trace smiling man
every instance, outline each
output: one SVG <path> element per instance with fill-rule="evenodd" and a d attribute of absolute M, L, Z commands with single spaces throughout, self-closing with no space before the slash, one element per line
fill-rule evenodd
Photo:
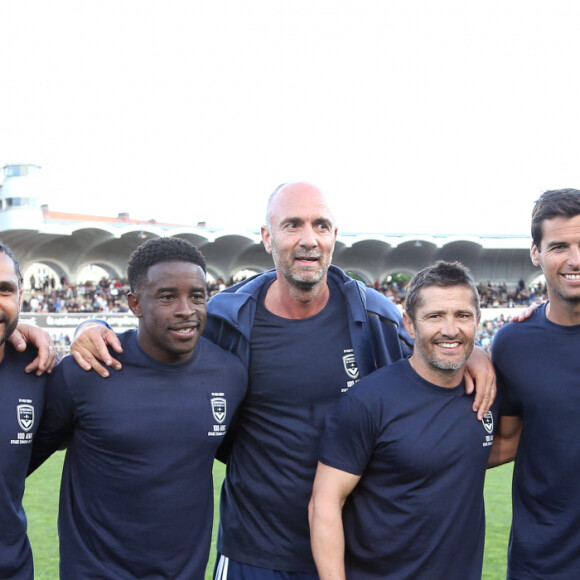
<path fill-rule="evenodd" d="M 35 441 L 31 466 L 32 470 L 57 449 L 67 446 L 60 497 L 59 522 L 61 579 L 105 578 L 189 580 L 203 578 L 208 557 L 213 519 L 212 469 L 215 452 L 246 389 L 247 373 L 238 359 L 202 337 L 207 317 L 205 259 L 191 243 L 174 237 L 148 240 L 131 255 L 128 266 L 129 306 L 139 321 L 138 330 L 118 335 L 123 347 L 123 370 L 107 381 L 95 373 L 85 374 L 69 356 L 55 369 L 47 386 L 45 413 Z"/>
<path fill-rule="evenodd" d="M 479 317 L 479 297 L 474 283 L 463 266 L 457 263 L 439 262 L 417 273 L 408 287 L 404 324 L 414 342 L 413 356 L 370 374 L 345 395 L 327 419 L 310 507 L 310 518 L 313 553 L 321 580 L 419 580 L 480 580 L 485 536 L 483 490 L 486 467 L 493 438 L 494 415 L 490 411 L 481 423 L 469 411 L 473 402 L 463 386 L 464 366 L 472 351 Z"/>
<path fill-rule="evenodd" d="M 22 293 L 22 278 L 18 263 L 9 249 L 0 242 L 0 384 L 0 479 L 0 578 L 15 580 L 32 580 L 34 575 L 32 555 L 26 531 L 26 519 L 22 503 L 27 469 L 31 454 L 32 443 L 42 412 L 46 375 L 25 374 L 24 369 L 34 359 L 33 348 L 29 348 L 26 352 L 19 352 L 7 342 L 17 325 Z"/>
<path fill-rule="evenodd" d="M 504 396 L 496 440 L 489 463 L 494 466 L 515 459 L 513 486 L 513 515 L 508 557 L 508 579 L 513 580 L 567 580 L 580 577 L 580 495 L 578 481 L 580 470 L 580 387 L 580 189 L 547 190 L 538 200 L 533 210 L 531 229 L 532 237 L 531 258 L 534 265 L 540 266 L 545 277 L 549 301 L 538 308 L 527 321 L 520 324 L 510 324 L 499 330 L 493 342 L 493 359 Z"/>

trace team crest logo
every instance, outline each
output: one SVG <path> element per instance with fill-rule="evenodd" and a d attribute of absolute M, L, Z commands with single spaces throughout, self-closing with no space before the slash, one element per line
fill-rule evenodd
<path fill-rule="evenodd" d="M 355 358 L 354 353 L 347 353 L 342 358 L 345 371 L 351 379 L 357 379 L 359 376 L 359 372 Z"/>
<path fill-rule="evenodd" d="M 218 423 L 223 423 L 226 417 L 226 402 L 225 398 L 212 398 L 211 401 L 212 408 L 212 412 L 213 416 Z"/>
<path fill-rule="evenodd" d="M 486 415 L 483 417 L 482 422 L 485 429 L 487 433 L 492 434 L 494 430 L 494 427 L 493 416 L 491 412 L 492 411 L 488 411 Z"/>
<path fill-rule="evenodd" d="M 30 431 L 34 424 L 34 406 L 27 404 L 21 404 L 17 406 L 17 415 L 18 423 L 22 430 L 26 432 Z"/>

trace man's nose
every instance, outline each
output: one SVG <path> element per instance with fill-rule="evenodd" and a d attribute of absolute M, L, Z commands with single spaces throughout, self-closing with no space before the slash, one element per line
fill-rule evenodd
<path fill-rule="evenodd" d="M 318 245 L 318 240 L 316 235 L 312 226 L 307 224 L 302 228 L 301 235 L 301 239 L 300 241 L 301 245 L 308 247 L 314 247 Z"/>

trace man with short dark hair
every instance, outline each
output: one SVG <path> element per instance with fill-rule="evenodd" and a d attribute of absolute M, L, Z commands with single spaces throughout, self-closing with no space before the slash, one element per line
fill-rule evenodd
<path fill-rule="evenodd" d="M 478 291 L 466 269 L 458 263 L 439 262 L 418 273 L 409 284 L 404 324 L 414 342 L 412 357 L 375 371 L 343 396 L 327 419 L 310 507 L 312 546 L 320 580 L 418 580 L 481 580 L 485 530 L 483 488 L 490 447 L 493 439 L 494 417 L 490 411 L 481 423 L 471 412 L 472 397 L 466 394 L 463 382 L 464 366 L 472 351 L 480 315 Z"/>
<path fill-rule="evenodd" d="M 502 414 L 490 460 L 492 466 L 515 459 L 513 487 L 513 517 L 508 556 L 508 579 L 513 580 L 568 580 L 580 577 L 580 497 L 577 481 L 580 470 L 580 423 L 578 419 L 580 408 L 580 390 L 578 386 L 580 374 L 580 225 L 580 189 L 547 190 L 537 201 L 532 214 L 531 231 L 532 236 L 531 257 L 533 264 L 541 267 L 546 280 L 549 301 L 541 305 L 525 323 L 502 326 L 494 338 L 492 356 L 503 393 Z"/>
<path fill-rule="evenodd" d="M 31 471 L 57 449 L 67 446 L 62 482 L 59 515 L 60 563 L 61 579 L 101 578 L 193 580 L 203 578 L 209 551 L 213 518 L 212 470 L 215 453 L 247 388 L 247 373 L 238 359 L 202 337 L 207 317 L 205 259 L 191 243 L 177 237 L 148 240 L 131 255 L 128 266 L 129 306 L 139 321 L 138 329 L 121 334 L 123 370 L 107 381 L 95 373 L 87 374 L 68 356 L 56 367 L 47 384 L 45 413 L 34 446 Z"/>
<path fill-rule="evenodd" d="M 22 278 L 19 265 L 9 248 L 0 243 L 0 383 L 0 438 L 0 578 L 15 580 L 32 580 L 34 575 L 32 553 L 26 532 L 27 526 L 22 501 L 25 485 L 25 479 L 32 448 L 32 443 L 42 413 L 46 375 L 40 376 L 24 373 L 24 368 L 31 364 L 36 355 L 32 347 L 20 353 L 6 340 L 11 336 L 17 325 L 22 295 Z"/>

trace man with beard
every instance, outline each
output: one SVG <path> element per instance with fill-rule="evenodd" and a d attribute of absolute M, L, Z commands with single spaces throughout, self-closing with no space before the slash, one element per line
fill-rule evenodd
<path fill-rule="evenodd" d="M 465 393 L 463 381 L 464 366 L 472 351 L 480 316 L 478 291 L 466 269 L 458 263 L 439 262 L 417 273 L 408 286 L 404 325 L 415 342 L 412 357 L 379 370 L 365 378 L 342 398 L 327 419 L 310 507 L 312 549 L 321 580 L 419 580 L 481 580 L 485 531 L 483 487 L 493 433 L 494 417 L 490 411 L 481 423 L 470 411 L 474 399 Z"/>
<path fill-rule="evenodd" d="M 531 232 L 532 236 L 531 257 L 533 264 L 541 267 L 546 280 L 549 301 L 541 305 L 526 322 L 503 326 L 494 337 L 492 351 L 500 385 L 504 394 L 497 434 L 490 461 L 493 466 L 515 459 L 513 482 L 513 516 L 508 555 L 508 579 L 513 580 L 567 580 L 580 577 L 580 496 L 578 484 L 580 469 L 580 422 L 578 418 L 580 407 L 580 189 L 547 190 L 536 202 L 532 215 Z"/>
<path fill-rule="evenodd" d="M 411 342 L 404 329 L 399 311 L 386 297 L 356 281 L 331 264 L 337 233 L 335 218 L 323 193 L 311 183 L 296 182 L 280 185 L 269 198 L 262 238 L 266 251 L 272 254 L 275 269 L 255 276 L 214 296 L 208 304 L 208 320 L 205 336 L 241 359 L 249 374 L 249 387 L 231 438 L 228 433 L 220 458 L 227 461 L 227 471 L 221 497 L 219 550 L 220 554 L 215 576 L 221 580 L 276 579 L 310 580 L 318 578 L 311 551 L 307 509 L 317 462 L 319 440 L 327 412 L 333 408 L 338 398 L 362 377 L 409 354 Z M 71 351 L 83 369 L 109 374 L 94 357 L 119 368 L 100 336 L 118 352 L 115 334 L 100 325 L 81 332 Z M 474 408 L 481 417 L 487 412 L 495 390 L 495 380 L 489 359 L 481 350 L 472 366 L 478 390 Z"/>
<path fill-rule="evenodd" d="M 22 294 L 22 278 L 19 265 L 9 248 L 0 243 L 0 434 L 1 438 L 0 471 L 0 578 L 14 580 L 32 580 L 34 574 L 32 554 L 26 532 L 27 524 L 22 502 L 25 485 L 25 479 L 31 454 L 32 443 L 42 413 L 46 375 L 39 376 L 24 372 L 25 367 L 30 367 L 36 355 L 32 347 L 20 353 L 7 341 L 17 326 Z"/>

